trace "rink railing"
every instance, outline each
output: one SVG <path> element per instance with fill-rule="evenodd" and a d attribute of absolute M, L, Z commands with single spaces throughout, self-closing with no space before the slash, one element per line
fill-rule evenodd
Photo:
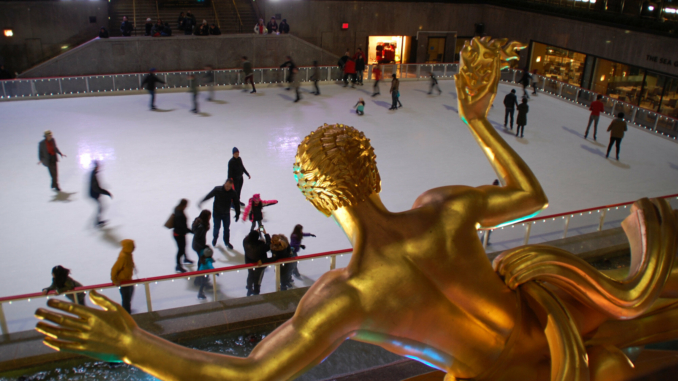
<path fill-rule="evenodd" d="M 560 98 L 588 107 L 599 95 L 603 96 L 601 100 L 605 107 L 605 114 L 615 117 L 619 112 L 623 112 L 625 116 L 624 120 L 637 126 L 673 139 L 678 138 L 678 119 L 647 109 L 632 104 L 567 83 L 540 75 L 530 74 L 537 79 L 538 84 L 537 88 L 542 91 Z M 505 82 L 517 83 L 520 79 L 524 70 L 514 69 L 507 69 L 502 71 L 502 75 L 501 80 Z M 531 94 L 532 90 L 530 85 L 529 91 Z"/>
<path fill-rule="evenodd" d="M 622 220 L 629 215 L 629 209 L 633 202 L 621 203 L 532 218 L 501 227 L 489 229 L 480 229 L 483 247 L 489 252 L 496 252 L 511 249 L 522 245 L 543 243 L 572 236 L 585 234 L 620 227 Z M 238 273 L 250 269 L 264 267 L 273 268 L 275 273 L 275 292 L 280 291 L 281 264 L 329 259 L 329 270 L 337 269 L 337 258 L 353 252 L 353 248 L 301 256 L 259 265 L 246 264 L 217 268 L 213 270 L 195 271 L 177 274 L 139 279 L 122 283 L 123 285 L 144 288 L 145 293 L 146 311 L 153 312 L 153 303 L 151 285 L 166 282 L 173 282 L 202 276 L 211 277 L 213 301 L 219 301 L 219 286 L 217 275 Z M 47 299 L 58 296 L 52 293 L 44 295 L 40 292 L 0 298 L 0 327 L 3 334 L 10 333 L 3 305 L 17 305 L 17 302 Z M 102 291 L 119 287 L 111 283 L 106 283 L 78 288 L 58 295 L 63 298 L 68 294 L 86 293 L 90 290 Z M 678 194 L 660 197 L 667 199 L 674 209 L 678 209 Z M 33 309 L 26 311 L 16 311 L 11 315 L 21 315 L 13 320 L 29 319 L 28 312 L 32 315 Z M 192 289 L 189 294 L 194 295 L 198 289 Z M 180 296 L 172 294 L 171 300 Z M 193 305 L 196 299 L 191 298 Z M 264 282 L 270 282 L 267 277 Z M 23 330 L 28 328 L 23 324 Z M 485 232 L 492 231 L 491 235 Z M 178 307 L 174 304 L 171 308 Z"/>

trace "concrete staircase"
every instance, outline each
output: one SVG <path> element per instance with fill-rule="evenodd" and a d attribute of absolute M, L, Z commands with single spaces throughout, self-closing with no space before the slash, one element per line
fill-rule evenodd
<path fill-rule="evenodd" d="M 210 24 L 214 23 L 220 26 L 222 33 L 250 33 L 257 19 L 251 0 L 212 0 L 215 6 L 190 7 L 186 9 L 177 7 L 164 7 L 155 0 L 111 0 L 111 4 L 109 16 L 109 32 L 111 36 L 122 36 L 119 29 L 123 16 L 127 16 L 129 20 L 134 21 L 135 31 L 132 35 L 143 36 L 145 31 L 145 21 L 149 16 L 155 24 L 158 18 L 170 24 L 173 34 L 184 34 L 178 30 L 177 20 L 181 11 L 186 12 L 189 8 L 195 16 L 198 24 L 204 19 Z M 136 20 L 133 19 L 136 13 Z M 216 7 L 216 16 L 214 11 Z"/>

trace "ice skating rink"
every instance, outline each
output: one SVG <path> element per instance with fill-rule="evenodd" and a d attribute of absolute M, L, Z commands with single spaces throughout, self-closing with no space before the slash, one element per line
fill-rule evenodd
<path fill-rule="evenodd" d="M 256 96 L 236 90 L 217 92 L 216 102 L 205 102 L 206 93 L 201 93 L 200 115 L 192 114 L 189 93 L 157 94 L 158 112 L 148 111 L 148 95 L 111 96 L 0 102 L 0 191 L 2 270 L 2 296 L 40 291 L 51 283 L 50 268 L 59 264 L 71 269 L 73 278 L 86 285 L 110 282 L 110 268 L 118 256 L 120 239 L 136 240 L 135 260 L 140 278 L 174 273 L 176 248 L 171 232 L 162 226 L 181 197 L 191 200 L 187 212 L 189 223 L 199 214 L 198 203 L 212 188 L 224 182 L 233 146 L 237 146 L 252 180 L 245 179 L 242 199 L 244 203 L 256 192 L 264 199 L 277 199 L 279 204 L 264 209 L 267 232 L 289 234 L 297 222 L 318 237 L 304 239 L 307 254 L 350 247 L 338 225 L 315 210 L 296 188 L 292 170 L 297 145 L 308 133 L 324 123 L 343 123 L 364 131 L 374 145 L 382 181 L 384 203 L 392 212 L 408 209 L 419 194 L 431 188 L 453 184 L 478 185 L 491 183 L 496 177 L 480 149 L 458 116 L 454 81 L 441 81 L 442 96 L 427 96 L 428 81 L 401 83 L 402 110 L 390 111 L 389 82 L 381 85 L 382 96 L 371 98 L 371 84 L 353 89 L 332 85 L 321 86 L 322 95 L 315 97 L 306 90 L 300 103 L 292 103 L 294 93 L 280 88 L 259 88 Z M 540 180 L 551 203 L 544 215 L 678 192 L 678 144 L 630 126 L 623 141 L 620 162 L 605 159 L 610 118 L 601 116 L 597 142 L 582 139 L 589 113 L 587 109 L 543 94 L 532 98 L 523 140 L 503 131 L 503 97 L 512 87 L 502 84 L 489 118 L 502 137 L 522 156 Z M 61 151 L 68 156 L 59 162 L 61 193 L 52 192 L 47 168 L 37 164 L 37 146 L 45 129 L 51 129 Z M 103 162 L 99 182 L 115 196 L 111 201 L 105 196 L 107 228 L 93 228 L 95 203 L 88 198 L 88 176 L 93 158 Z M 231 223 L 232 251 L 225 249 L 220 238 L 214 266 L 219 267 L 244 263 L 242 240 L 249 230 L 249 223 Z M 198 303 L 192 281 L 153 286 L 154 309 L 171 300 L 185 304 Z M 245 271 L 219 277 L 220 298 L 245 296 Z M 300 271 L 308 277 L 296 285 L 308 285 L 330 267 L 328 260 L 300 263 Z M 4 306 L 12 331 L 33 326 L 22 324 L 9 306 Z M 145 312 L 144 292 L 140 286 L 135 295 L 133 309 Z M 274 290 L 274 274 L 268 269 L 261 292 Z M 366 99 L 365 116 L 357 116 L 352 108 L 361 96 Z M 188 235 L 188 257 L 195 259 Z M 350 257 L 346 254 L 337 264 L 345 265 Z M 201 206 L 211 210 L 211 200 Z M 119 300 L 113 289 L 108 294 Z"/>

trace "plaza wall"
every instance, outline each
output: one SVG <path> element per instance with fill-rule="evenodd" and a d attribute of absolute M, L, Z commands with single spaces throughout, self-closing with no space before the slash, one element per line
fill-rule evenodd
<path fill-rule="evenodd" d="M 286 55 L 293 55 L 297 65 L 311 65 L 315 60 L 321 65 L 334 65 L 340 58 L 292 35 L 248 35 L 194 36 L 154 37 L 124 37 L 104 39 L 97 38 L 77 48 L 56 57 L 21 74 L 21 78 L 143 72 L 153 67 L 160 71 L 200 70 L 206 65 L 211 65 L 216 68 L 237 68 L 242 66 L 241 56 L 247 56 L 255 67 L 275 67 L 284 63 Z"/>
<path fill-rule="evenodd" d="M 484 23 L 486 35 L 520 40 L 527 43 L 532 40 L 554 45 L 564 48 L 673 75 L 678 75 L 678 38 L 669 37 L 632 31 L 570 19 L 491 5 L 475 4 L 384 2 L 370 2 L 310 0 L 292 1 L 260 0 L 259 5 L 265 19 L 277 14 L 287 19 L 291 27 L 291 33 L 336 54 L 341 54 L 347 47 L 353 52 L 358 46 L 364 49 L 369 35 L 395 35 L 416 36 L 418 31 L 456 31 L 458 38 L 475 35 L 475 23 Z M 349 29 L 342 30 L 342 23 L 349 23 Z M 527 52 L 523 51 L 521 59 L 527 58 Z"/>
<path fill-rule="evenodd" d="M 76 46 L 98 35 L 99 29 L 103 26 L 108 26 L 108 2 L 103 0 L 92 1 L 0 1 L 0 29 L 12 29 L 14 34 L 13 38 L 0 35 L 0 63 L 4 64 L 8 70 L 20 72 L 30 67 L 57 55 L 66 49 Z M 96 22 L 90 22 L 90 17 L 96 17 Z"/>

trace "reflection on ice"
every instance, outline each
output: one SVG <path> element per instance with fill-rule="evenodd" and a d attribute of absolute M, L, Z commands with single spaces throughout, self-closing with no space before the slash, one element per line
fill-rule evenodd
<path fill-rule="evenodd" d="M 80 166 L 84 169 L 90 169 L 93 161 L 102 161 L 115 160 L 115 150 L 111 147 L 103 147 L 95 145 L 92 145 L 87 142 L 80 141 L 78 149 L 78 159 Z"/>

